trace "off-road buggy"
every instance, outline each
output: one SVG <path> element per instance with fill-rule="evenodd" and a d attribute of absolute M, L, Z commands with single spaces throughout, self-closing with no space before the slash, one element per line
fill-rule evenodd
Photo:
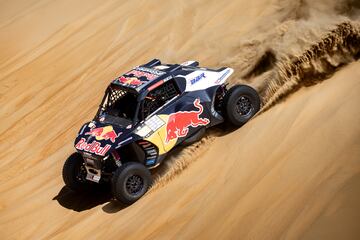
<path fill-rule="evenodd" d="M 243 85 L 237 85 L 227 90 L 225 82 L 232 73 L 233 69 L 224 67 L 216 70 L 200 67 L 197 61 L 189 61 L 182 64 L 162 64 L 159 60 L 155 59 L 145 64 L 137 67 L 112 81 L 106 90 L 104 98 L 94 119 L 82 126 L 74 143 L 77 152 L 73 153 L 66 161 L 63 168 L 63 178 L 66 186 L 75 191 L 88 191 L 104 183 L 110 183 L 113 195 L 118 200 L 126 204 L 131 204 L 144 195 L 153 182 L 149 169 L 154 168 L 162 162 L 167 154 L 176 146 L 180 144 L 190 144 L 198 140 L 203 136 L 206 129 L 224 122 L 233 126 L 239 127 L 248 121 L 260 108 L 260 100 L 258 94 L 253 88 Z"/>

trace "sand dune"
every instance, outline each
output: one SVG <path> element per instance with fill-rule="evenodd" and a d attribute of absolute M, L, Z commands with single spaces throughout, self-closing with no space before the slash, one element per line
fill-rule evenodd
<path fill-rule="evenodd" d="M 107 1 L 93 0 L 83 1 L 16 0 L 0 2 L 0 171 L 0 239 L 265 239 L 359 239 L 360 210 L 358 206 L 360 171 L 360 96 L 360 64 L 356 60 L 360 57 L 359 22 L 359 1 L 292 1 L 288 0 L 226 1 Z M 257 88 L 263 97 L 264 111 L 239 130 L 227 133 L 220 129 L 212 130 L 201 142 L 175 152 L 158 172 L 157 182 L 151 192 L 132 206 L 124 207 L 112 201 L 106 192 L 93 196 L 80 196 L 65 189 L 61 177 L 62 165 L 67 156 L 74 151 L 72 144 L 80 124 L 92 118 L 109 81 L 130 68 L 155 57 L 170 62 L 180 62 L 190 59 L 197 59 L 205 66 L 229 65 L 237 70 L 231 83 L 244 82 Z"/>

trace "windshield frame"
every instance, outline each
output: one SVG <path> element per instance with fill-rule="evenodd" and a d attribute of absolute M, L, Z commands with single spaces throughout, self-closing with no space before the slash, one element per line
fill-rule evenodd
<path fill-rule="evenodd" d="M 130 88 L 128 88 L 114 84 L 110 84 L 105 91 L 105 93 L 100 104 L 97 112 L 94 118 L 95 121 L 100 121 L 101 117 L 107 114 L 117 118 L 123 119 L 129 121 L 133 125 L 137 124 L 138 122 L 138 116 L 141 102 L 141 94 L 140 94 L 136 91 Z M 131 119 L 123 118 L 119 116 L 116 116 L 109 114 L 108 110 L 114 103 L 118 101 L 121 97 L 113 101 L 114 102 L 110 105 L 109 99 L 112 92 L 117 90 L 124 92 L 124 96 L 126 93 L 134 94 L 136 98 L 136 107 L 133 118 Z"/>

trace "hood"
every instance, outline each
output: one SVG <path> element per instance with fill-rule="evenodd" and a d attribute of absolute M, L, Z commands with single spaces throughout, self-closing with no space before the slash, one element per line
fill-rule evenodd
<path fill-rule="evenodd" d="M 115 125 L 107 124 L 99 122 L 93 121 L 83 125 L 79 132 L 77 137 L 74 143 L 75 148 L 79 151 L 85 152 L 93 154 L 100 156 L 106 156 L 116 149 L 126 144 L 132 142 L 133 138 L 132 134 L 133 128 L 132 124 L 126 127 L 122 127 Z"/>

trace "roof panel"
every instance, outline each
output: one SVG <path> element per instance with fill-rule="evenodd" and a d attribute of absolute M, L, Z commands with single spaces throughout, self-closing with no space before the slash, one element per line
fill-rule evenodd
<path fill-rule="evenodd" d="M 124 87 L 136 89 L 138 91 L 140 91 L 143 86 L 147 85 L 147 84 L 156 80 L 160 77 L 166 74 L 167 73 L 156 69 L 144 67 L 137 67 L 115 79 L 112 83 L 118 85 L 120 85 Z"/>

